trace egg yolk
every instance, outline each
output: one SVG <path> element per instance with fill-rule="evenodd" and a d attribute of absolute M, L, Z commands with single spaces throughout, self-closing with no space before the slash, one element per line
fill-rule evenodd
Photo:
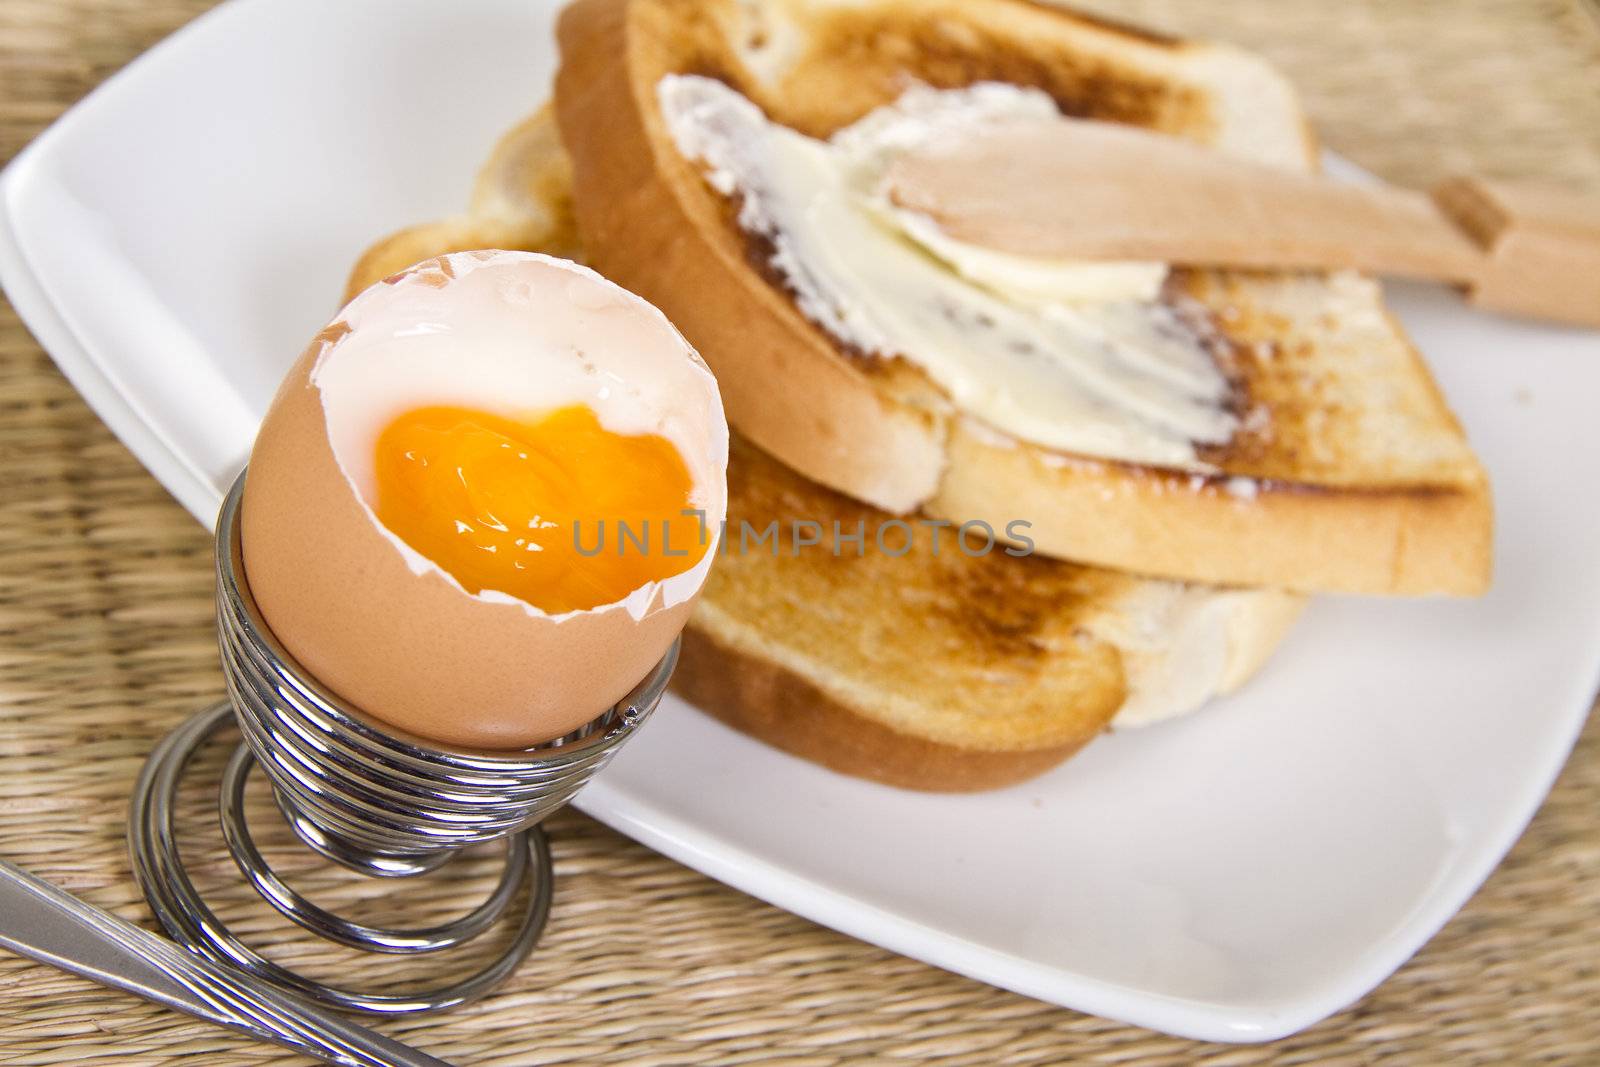
<path fill-rule="evenodd" d="M 605 430 L 590 407 L 575 404 L 524 420 L 449 405 L 424 407 L 400 414 L 382 432 L 376 444 L 376 513 L 381 522 L 410 546 L 456 578 L 471 593 L 496 589 L 551 613 L 588 609 L 620 600 L 648 582 L 662 580 L 692 568 L 706 552 L 703 523 L 691 504 L 692 479 L 682 456 L 668 439 L 654 434 L 626 435 Z"/>

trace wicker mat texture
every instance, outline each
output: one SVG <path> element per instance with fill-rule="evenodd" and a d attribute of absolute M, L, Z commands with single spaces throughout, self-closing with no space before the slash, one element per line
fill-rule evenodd
<path fill-rule="evenodd" d="M 431 1053 L 458 1063 L 905 1063 L 1600 1063 L 1600 724 L 1592 725 L 1532 828 L 1476 898 L 1405 968 L 1356 1006 L 1298 1036 L 1264 1047 L 1206 1046 L 1058 1009 L 954 976 L 820 928 L 711 881 L 569 811 L 552 820 L 560 889 L 544 946 L 502 991 L 464 1010 L 387 1027 Z M 0 321 L 0 854 L 120 914 L 146 922 L 123 846 L 125 799 L 144 754 L 164 731 L 222 690 L 211 620 L 210 541 L 81 403 L 7 306 Z M 1563 178 L 1600 192 L 1600 17 L 1591 0 L 1110 0 L 1094 5 L 1121 19 L 1227 38 L 1264 51 L 1298 80 L 1328 145 L 1392 179 L 1421 183 L 1455 170 Z M 301 1063 L 290 1056 L 7 955 L 0 957 L 0 1064 Z M 98 82 L 209 5 L 203 0 L 0 0 L 0 153 L 5 159 Z M 350 954 L 309 944 L 235 887 L 217 835 L 191 797 L 186 835 L 224 915 L 276 945 L 275 956 L 334 976 L 350 970 Z M 287 872 L 316 896 L 382 918 L 383 901 L 285 846 Z M 454 913 L 450 891 L 407 891 L 408 915 Z"/>

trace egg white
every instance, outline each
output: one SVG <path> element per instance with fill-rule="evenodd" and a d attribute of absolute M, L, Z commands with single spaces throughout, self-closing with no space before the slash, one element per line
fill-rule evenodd
<path fill-rule="evenodd" d="M 451 254 L 363 291 L 340 313 L 347 332 L 323 345 L 309 379 L 320 392 L 332 455 L 366 514 L 415 574 L 438 573 L 465 596 L 493 603 L 519 604 L 532 615 L 560 620 L 579 614 L 625 610 L 634 619 L 687 601 L 699 590 L 714 560 L 726 507 L 727 428 L 715 378 L 687 341 L 653 305 L 579 264 L 538 253 L 495 251 Z M 498 590 L 470 593 L 443 568 L 405 543 L 378 519 L 371 505 L 376 496 L 375 443 L 396 416 L 421 406 L 460 406 L 518 419 L 577 404 L 591 408 L 604 428 L 619 435 L 660 434 L 677 448 L 692 476 L 691 507 L 704 512 L 708 546 L 695 567 L 661 581 L 647 583 L 613 603 L 556 615 Z"/>

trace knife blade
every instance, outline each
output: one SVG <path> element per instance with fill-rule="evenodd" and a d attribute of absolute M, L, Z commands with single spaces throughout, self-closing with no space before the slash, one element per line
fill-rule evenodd
<path fill-rule="evenodd" d="M 0 860 L 0 947 L 205 1020 L 333 1062 L 368 1067 L 448 1067 L 445 1062 L 327 1012 L 309 1002 L 191 954 L 174 943 L 89 904 L 5 860 Z"/>

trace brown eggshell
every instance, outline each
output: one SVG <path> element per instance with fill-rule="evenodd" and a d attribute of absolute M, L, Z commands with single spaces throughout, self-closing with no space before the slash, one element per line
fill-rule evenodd
<path fill-rule="evenodd" d="M 249 467 L 242 505 L 241 536 L 246 577 L 263 615 L 280 643 L 320 682 L 363 711 L 406 732 L 447 744 L 496 749 L 518 749 L 561 736 L 589 721 L 626 695 L 662 657 L 686 622 L 694 599 L 656 610 L 637 621 L 621 608 L 577 613 L 559 620 L 527 611 L 521 604 L 488 602 L 469 595 L 438 572 L 414 573 L 359 500 L 333 455 L 321 395 L 310 374 L 324 345 L 336 341 L 343 327 L 337 322 L 319 337 L 289 372 L 262 424 Z"/>

